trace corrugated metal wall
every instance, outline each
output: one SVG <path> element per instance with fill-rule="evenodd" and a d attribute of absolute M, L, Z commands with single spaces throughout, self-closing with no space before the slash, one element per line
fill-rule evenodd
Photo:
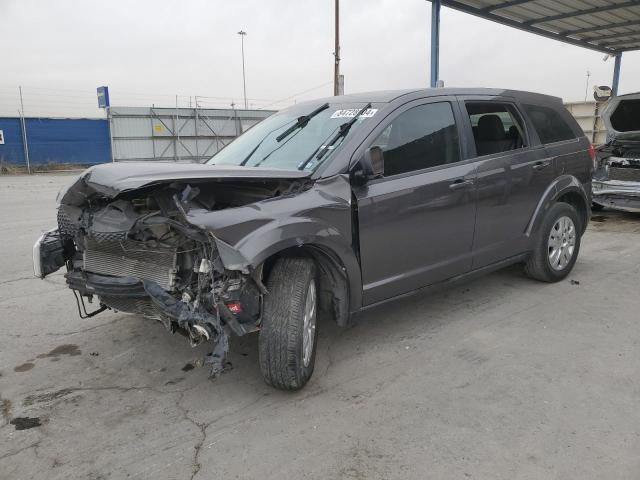
<path fill-rule="evenodd" d="M 25 118 L 30 164 L 33 166 L 51 164 L 49 163 L 91 165 L 111 161 L 107 120 L 101 119 L 63 119 L 41 118 Z M 26 166 L 25 159 L 21 123 L 19 118 L 0 118 L 0 128 L 3 132 L 5 144 L 0 146 L 0 161 L 6 164 Z"/>
<path fill-rule="evenodd" d="M 599 111 L 605 104 L 599 104 L 594 101 L 588 101 L 586 102 L 576 102 L 566 103 L 565 106 L 576 120 L 586 135 L 594 145 L 602 145 L 606 140 L 606 129 L 599 115 Z"/>
<path fill-rule="evenodd" d="M 146 160 L 203 161 L 209 158 L 234 138 L 274 112 L 262 110 L 246 110 L 216 109 L 111 107 L 111 129 L 114 160 Z M 101 119 L 72 119 L 26 118 L 26 125 L 31 165 L 35 166 L 53 163 L 90 165 L 111 161 L 111 153 L 108 121 Z M 20 118 L 0 118 L 0 129 L 3 133 L 5 143 L 0 145 L 0 163 L 25 166 L 25 161 Z M 565 105 L 594 144 L 601 144 L 605 141 L 606 133 L 598 112 L 599 105 L 594 102 L 573 102 Z"/>
<path fill-rule="evenodd" d="M 165 160 L 201 162 L 209 158 L 237 136 L 273 113 L 274 111 L 217 109 L 112 107 L 110 113 L 114 160 L 118 161 L 135 160 Z"/>
<path fill-rule="evenodd" d="M 0 163 L 2 164 L 25 165 L 24 153 L 22 137 L 22 131 L 20 121 L 18 118 L 0 118 L 0 128 L 3 132 L 4 144 L 0 144 Z"/>

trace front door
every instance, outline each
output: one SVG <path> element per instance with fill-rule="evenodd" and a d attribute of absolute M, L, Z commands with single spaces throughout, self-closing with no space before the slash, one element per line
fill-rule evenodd
<path fill-rule="evenodd" d="M 364 304 L 369 305 L 469 271 L 471 267 L 471 251 L 475 218 L 474 184 L 475 176 L 475 164 L 461 160 L 458 126 L 454 114 L 455 105 L 447 101 L 411 102 L 400 108 L 392 119 L 376 129 L 368 146 L 378 146 L 384 151 L 384 177 L 370 182 L 363 187 L 354 187 L 358 207 L 359 239 L 362 270 Z"/>

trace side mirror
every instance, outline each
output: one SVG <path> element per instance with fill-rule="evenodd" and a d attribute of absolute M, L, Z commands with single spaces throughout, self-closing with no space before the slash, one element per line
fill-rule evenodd
<path fill-rule="evenodd" d="M 364 155 L 364 159 L 365 169 L 370 170 L 367 172 L 370 178 L 378 178 L 383 176 L 384 172 L 384 157 L 382 149 L 378 146 L 372 146 L 365 151 Z"/>
<path fill-rule="evenodd" d="M 366 150 L 362 159 L 360 160 L 358 168 L 352 173 L 352 181 L 357 185 L 363 186 L 370 180 L 382 177 L 384 173 L 384 161 L 383 152 L 381 148 L 377 146 L 373 146 Z"/>

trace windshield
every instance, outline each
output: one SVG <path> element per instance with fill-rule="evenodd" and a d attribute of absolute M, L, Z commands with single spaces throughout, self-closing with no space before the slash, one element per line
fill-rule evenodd
<path fill-rule="evenodd" d="M 243 134 L 211 158 L 207 163 L 215 165 L 232 165 L 252 167 L 264 167 L 280 169 L 313 171 L 335 151 L 339 149 L 341 144 L 375 114 L 379 109 L 374 105 L 362 113 L 350 129 L 328 149 L 328 154 L 319 159 L 315 157 L 336 134 L 342 125 L 352 120 L 365 105 L 366 103 L 330 104 L 328 108 L 319 109 L 324 105 L 319 101 L 317 104 L 307 104 L 290 108 L 272 115 Z M 302 116 L 311 116 L 305 121 L 299 121 Z"/>

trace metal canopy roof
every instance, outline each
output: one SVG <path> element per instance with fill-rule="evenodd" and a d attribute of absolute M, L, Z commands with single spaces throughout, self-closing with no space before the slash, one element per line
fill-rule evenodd
<path fill-rule="evenodd" d="M 627 51 L 640 49 L 640 0 L 508 0 L 504 1 L 488 0 L 440 0 L 442 5 L 542 36 L 589 49 L 614 55 Z"/>

